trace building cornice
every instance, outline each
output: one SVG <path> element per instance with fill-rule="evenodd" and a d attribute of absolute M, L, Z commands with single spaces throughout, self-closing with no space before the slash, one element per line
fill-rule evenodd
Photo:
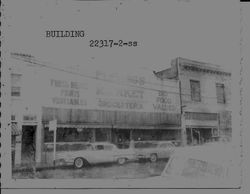
<path fill-rule="evenodd" d="M 179 62 L 182 67 L 186 70 L 199 72 L 215 74 L 229 76 L 231 76 L 231 72 L 228 71 L 222 68 L 218 65 L 208 63 L 196 61 L 184 58 L 178 57 Z"/>

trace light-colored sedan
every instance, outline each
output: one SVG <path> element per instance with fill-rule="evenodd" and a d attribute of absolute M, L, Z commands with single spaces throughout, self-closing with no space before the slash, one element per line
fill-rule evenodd
<path fill-rule="evenodd" d="M 134 150 L 129 148 L 130 149 L 118 149 L 116 145 L 106 142 L 97 142 L 95 143 L 90 143 L 86 144 L 82 150 L 72 151 L 62 151 L 57 153 L 56 156 L 56 162 L 59 163 L 66 164 L 72 164 L 77 168 L 82 168 L 90 164 L 105 163 L 112 162 L 116 162 L 121 165 L 127 162 L 128 161 L 132 161 L 136 159 Z"/>
<path fill-rule="evenodd" d="M 169 141 L 135 141 L 133 146 L 136 154 L 137 159 L 148 159 L 152 162 L 156 162 L 158 159 L 169 158 L 174 151 L 175 147 L 173 143 Z"/>

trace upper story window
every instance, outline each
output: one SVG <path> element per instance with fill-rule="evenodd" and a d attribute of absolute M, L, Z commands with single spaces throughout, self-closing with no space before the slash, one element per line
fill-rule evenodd
<path fill-rule="evenodd" d="M 11 115 L 11 121 L 15 121 L 16 119 L 16 115 Z"/>
<path fill-rule="evenodd" d="M 190 80 L 191 96 L 191 100 L 193 101 L 200 102 L 201 100 L 201 94 L 200 85 L 200 81 L 194 80 Z"/>
<path fill-rule="evenodd" d="M 21 74 L 11 74 L 11 96 L 14 96 L 19 97 L 21 94 Z"/>
<path fill-rule="evenodd" d="M 225 89 L 224 84 L 218 83 L 216 83 L 216 91 L 217 99 L 217 103 L 220 103 L 225 104 L 226 103 L 225 94 Z"/>
<path fill-rule="evenodd" d="M 19 97 L 21 94 L 20 90 L 21 92 L 21 87 L 17 87 L 13 86 L 11 88 L 11 96 L 14 96 Z"/>

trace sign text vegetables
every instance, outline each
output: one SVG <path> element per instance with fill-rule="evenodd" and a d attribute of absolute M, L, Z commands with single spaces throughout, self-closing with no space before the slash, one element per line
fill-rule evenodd
<path fill-rule="evenodd" d="M 178 85 L 174 82 L 166 83 L 171 87 L 166 87 L 158 80 L 147 80 L 145 76 L 139 76 L 131 75 L 123 77 L 117 74 L 112 74 L 111 79 L 104 73 L 98 71 L 98 75 L 95 79 L 86 77 L 66 76 L 57 75 L 53 76 L 48 80 L 50 88 L 48 92 L 49 98 L 49 104 L 46 100 L 47 106 L 65 108 L 97 110 L 108 110 L 144 112 L 155 112 L 178 113 L 180 112 L 179 106 Z"/>

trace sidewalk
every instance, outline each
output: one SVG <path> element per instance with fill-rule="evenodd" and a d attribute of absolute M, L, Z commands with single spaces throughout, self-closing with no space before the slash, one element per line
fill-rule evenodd
<path fill-rule="evenodd" d="M 43 170 L 56 169 L 70 168 L 70 166 L 66 165 L 58 165 L 54 166 L 53 164 L 43 163 L 39 163 L 33 164 L 31 163 L 29 164 L 15 165 L 12 169 L 12 173 L 23 172 L 34 172 Z"/>

